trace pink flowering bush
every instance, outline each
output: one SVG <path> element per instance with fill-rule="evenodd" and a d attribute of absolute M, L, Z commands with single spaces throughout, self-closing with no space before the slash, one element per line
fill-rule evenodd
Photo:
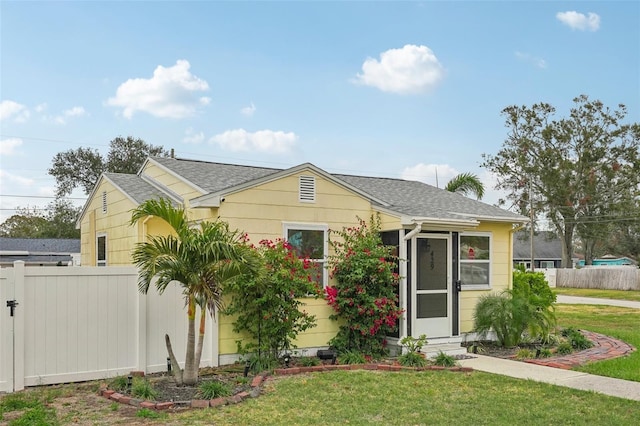
<path fill-rule="evenodd" d="M 300 299 L 306 297 L 317 297 L 319 292 L 312 275 L 317 273 L 312 262 L 298 257 L 290 244 L 284 240 L 280 239 L 275 241 L 263 240 L 256 246 L 250 245 L 263 260 L 263 271 L 257 276 L 248 276 L 236 281 L 229 289 L 231 302 L 224 313 L 237 316 L 232 326 L 235 332 L 248 334 L 252 339 L 237 341 L 239 352 L 244 354 L 251 353 L 260 358 L 275 360 L 285 351 L 295 347 L 293 342 L 299 333 L 315 326 L 315 317 L 303 310 L 303 304 Z"/>
<path fill-rule="evenodd" d="M 334 284 L 325 289 L 325 298 L 334 311 L 330 318 L 336 320 L 341 320 L 341 325 L 338 333 L 329 344 L 339 352 L 350 351 L 358 351 L 375 357 L 386 354 L 385 337 L 396 330 L 398 320 L 404 312 L 398 308 L 398 300 L 396 292 L 400 276 L 395 272 L 397 258 L 392 255 L 393 247 L 383 246 L 379 231 L 380 227 L 379 218 L 372 217 L 371 226 L 367 226 L 365 221 L 359 220 L 359 226 L 346 228 L 341 231 L 331 231 L 331 235 L 339 237 L 330 241 L 335 253 L 329 260 L 330 269 Z"/>

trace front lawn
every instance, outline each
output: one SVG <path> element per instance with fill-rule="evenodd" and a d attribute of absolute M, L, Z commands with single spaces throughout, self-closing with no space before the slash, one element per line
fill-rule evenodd
<path fill-rule="evenodd" d="M 559 288 L 557 287 L 552 289 L 556 294 L 563 295 L 572 296 L 589 297 L 610 299 L 614 299 L 634 301 L 640 301 L 640 291 L 634 290 L 627 290 L 629 291 L 619 290 L 593 289 L 571 288 Z"/>
<path fill-rule="evenodd" d="M 559 327 L 573 327 L 603 334 L 617 338 L 630 344 L 636 348 L 635 352 L 628 356 L 593 363 L 574 369 L 597 375 L 613 377 L 627 380 L 640 381 L 640 322 L 640 310 L 636 309 L 598 305 L 557 305 L 556 312 Z"/>

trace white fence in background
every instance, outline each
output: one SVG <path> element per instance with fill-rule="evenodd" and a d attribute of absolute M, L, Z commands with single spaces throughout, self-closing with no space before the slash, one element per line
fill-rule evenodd
<path fill-rule="evenodd" d="M 137 287 L 137 269 L 129 267 L 25 267 L 23 262 L 15 262 L 13 268 L 1 268 L 0 274 L 0 392 L 12 392 L 28 386 L 100 379 L 129 373 L 134 370 L 148 373 L 166 370 L 167 356 L 164 335 L 169 333 L 175 355 L 183 362 L 186 346 L 187 324 L 186 310 L 179 285 L 172 285 L 160 296 L 153 287 L 146 296 L 139 293 Z M 217 325 L 208 315 L 201 366 L 218 366 Z M 17 303 L 11 316 L 11 300 Z"/>

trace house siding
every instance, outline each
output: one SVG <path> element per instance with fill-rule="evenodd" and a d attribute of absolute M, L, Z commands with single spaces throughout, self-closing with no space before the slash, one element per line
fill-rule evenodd
<path fill-rule="evenodd" d="M 476 305 L 480 297 L 493 292 L 499 293 L 506 289 L 511 288 L 512 282 L 512 266 L 511 262 L 512 246 L 512 228 L 511 224 L 498 223 L 483 223 L 473 232 L 490 232 L 492 236 L 491 269 L 491 288 L 487 290 L 465 290 L 460 293 L 460 332 L 465 333 L 473 331 L 473 313 Z"/>
<path fill-rule="evenodd" d="M 81 222 L 81 265 L 96 266 L 96 234 L 103 234 L 107 235 L 107 265 L 112 266 L 131 265 L 130 255 L 131 250 L 138 239 L 135 227 L 128 226 L 131 216 L 131 210 L 137 206 L 127 197 L 107 180 L 102 179 L 96 188 L 95 195 L 90 201 Z M 107 212 L 103 213 L 102 194 L 106 191 L 107 196 Z"/>
<path fill-rule="evenodd" d="M 283 222 L 315 224 L 326 224 L 330 229 L 339 230 L 346 226 L 357 226 L 357 217 L 368 219 L 372 212 L 370 203 L 359 196 L 315 174 L 306 171 L 265 183 L 243 191 L 226 196 L 218 211 L 221 218 L 229 223 L 230 227 L 248 233 L 251 242 L 256 243 L 263 239 L 275 239 L 283 237 Z M 310 299 L 302 299 L 305 310 L 316 317 L 317 326 L 300 335 L 295 343 L 299 347 L 311 347 L 326 346 L 329 340 L 337 333 L 338 327 L 335 321 L 328 320 L 332 310 L 323 299 Z M 233 318 L 220 315 L 219 355 L 234 354 L 237 350 L 236 340 L 242 337 L 232 331 Z M 314 175 L 316 180 L 316 199 L 314 203 L 298 201 L 298 178 L 300 174 L 307 176 Z"/>

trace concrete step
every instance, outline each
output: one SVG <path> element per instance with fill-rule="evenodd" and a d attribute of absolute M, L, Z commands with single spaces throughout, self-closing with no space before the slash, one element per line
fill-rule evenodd
<path fill-rule="evenodd" d="M 467 353 L 467 348 L 460 345 L 460 343 L 444 343 L 440 344 L 428 344 L 422 348 L 421 352 L 425 354 L 427 358 L 431 359 L 436 357 L 440 352 L 453 356 L 459 355 L 463 355 Z"/>

